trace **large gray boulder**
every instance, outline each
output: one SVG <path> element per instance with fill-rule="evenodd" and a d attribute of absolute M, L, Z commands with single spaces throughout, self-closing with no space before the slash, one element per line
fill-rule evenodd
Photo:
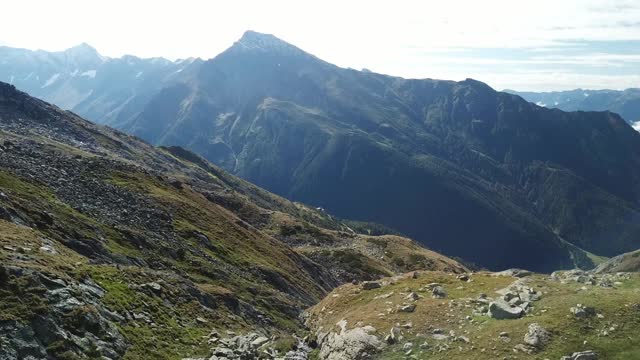
<path fill-rule="evenodd" d="M 505 319 L 517 319 L 522 317 L 526 313 L 521 307 L 517 306 L 513 306 L 501 300 L 497 300 L 490 303 L 489 306 L 489 317 L 500 320 Z"/>

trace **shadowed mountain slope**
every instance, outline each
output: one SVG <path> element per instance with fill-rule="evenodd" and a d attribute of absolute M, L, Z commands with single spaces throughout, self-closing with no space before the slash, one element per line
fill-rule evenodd
<path fill-rule="evenodd" d="M 511 94 L 497 92 L 479 81 L 411 80 L 335 67 L 271 35 L 248 32 L 228 50 L 201 65 L 197 71 L 157 93 L 136 118 L 121 128 L 156 144 L 175 144 L 186 147 L 240 176 L 285 197 L 319 206 L 342 217 L 378 222 L 401 231 L 438 250 L 496 269 L 517 266 L 540 270 L 548 270 L 575 265 L 593 266 L 590 256 L 580 249 L 608 256 L 638 248 L 640 228 L 637 205 L 640 174 L 640 136 L 617 115 L 609 112 L 564 112 L 537 106 Z"/>

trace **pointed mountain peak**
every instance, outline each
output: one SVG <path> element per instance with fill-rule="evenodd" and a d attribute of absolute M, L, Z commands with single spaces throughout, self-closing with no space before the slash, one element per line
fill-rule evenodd
<path fill-rule="evenodd" d="M 87 60 L 104 60 L 105 58 L 101 55 L 98 52 L 95 48 L 88 44 L 84 42 L 80 44 L 63 51 L 68 55 L 74 58 L 82 59 Z"/>
<path fill-rule="evenodd" d="M 306 54 L 304 51 L 270 34 L 261 33 L 250 30 L 245 32 L 239 40 L 235 42 L 231 49 L 244 52 L 249 51 L 253 52 L 289 54 Z"/>
<path fill-rule="evenodd" d="M 90 45 L 85 42 L 84 42 L 80 44 L 72 47 L 66 50 L 66 52 L 83 53 L 98 53 L 96 49 Z"/>

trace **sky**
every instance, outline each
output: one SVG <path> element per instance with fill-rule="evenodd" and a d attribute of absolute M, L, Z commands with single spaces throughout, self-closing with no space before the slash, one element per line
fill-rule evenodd
<path fill-rule="evenodd" d="M 57 51 L 85 42 L 96 48 L 101 54 L 112 57 L 130 54 L 142 57 L 162 56 L 171 59 L 191 57 L 211 58 L 230 46 L 247 30 L 270 33 L 336 65 L 411 78 L 429 78 L 461 80 L 469 77 L 483 81 L 495 88 L 535 91 L 640 87 L 640 0 L 543 0 L 531 1 L 511 0 L 369 1 L 299 0 L 274 1 L 136 0 L 22 0 L 4 2 L 0 24 L 0 45 Z"/>

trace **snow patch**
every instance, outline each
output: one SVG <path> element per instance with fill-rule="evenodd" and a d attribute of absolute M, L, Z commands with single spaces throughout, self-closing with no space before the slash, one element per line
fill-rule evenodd
<path fill-rule="evenodd" d="M 144 73 L 142 72 L 138 72 L 135 77 L 138 78 Z"/>
<path fill-rule="evenodd" d="M 541 101 L 539 101 L 535 103 L 537 104 L 536 105 L 543 107 L 546 107 L 546 104 Z"/>
<path fill-rule="evenodd" d="M 9 84 L 12 85 L 13 85 L 14 80 L 14 76 L 13 74 L 10 78 Z"/>
<path fill-rule="evenodd" d="M 60 75 L 61 74 L 57 73 L 53 75 L 45 82 L 45 84 L 40 88 L 45 88 L 51 85 L 57 81 Z"/>
<path fill-rule="evenodd" d="M 590 95 L 587 93 L 583 93 L 584 96 L 587 97 Z"/>
<path fill-rule="evenodd" d="M 556 106 L 560 103 L 556 101 L 557 102 L 554 102 L 555 107 Z"/>
<path fill-rule="evenodd" d="M 633 129 L 639 132 L 640 132 L 640 121 L 637 121 L 632 124 Z"/>
<path fill-rule="evenodd" d="M 95 70 L 89 70 L 82 73 L 81 76 L 85 76 L 91 79 L 95 78 L 97 73 L 97 71 Z"/>
<path fill-rule="evenodd" d="M 80 69 L 75 69 L 74 71 L 69 74 L 71 75 L 69 76 L 74 77 L 78 74 L 79 70 Z"/>
<path fill-rule="evenodd" d="M 24 81 L 28 80 L 32 77 L 34 73 L 32 72 L 28 74 L 23 80 Z"/>

